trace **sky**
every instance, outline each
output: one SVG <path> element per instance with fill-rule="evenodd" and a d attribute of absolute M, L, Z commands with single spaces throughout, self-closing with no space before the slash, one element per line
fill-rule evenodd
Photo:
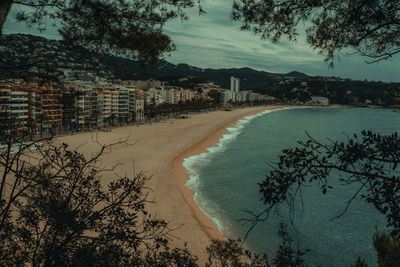
<path fill-rule="evenodd" d="M 202 68 L 237 68 L 246 67 L 276 73 L 287 73 L 293 71 L 298 71 L 314 76 L 336 76 L 358 80 L 370 80 L 392 82 L 400 82 L 400 55 L 396 55 L 392 59 L 372 64 L 365 64 L 367 58 L 356 55 L 349 56 L 345 54 L 341 55 L 336 59 L 334 68 L 329 68 L 328 64 L 324 62 L 324 57 L 319 55 L 305 43 L 305 36 L 300 35 L 297 42 L 293 43 L 283 40 L 277 43 L 273 43 L 269 40 L 260 40 L 259 36 L 246 31 L 240 31 L 240 23 L 231 20 L 232 0 L 203 0 L 203 5 L 207 14 L 202 16 L 197 15 L 199 10 L 195 8 L 189 12 L 190 21 L 181 22 L 179 19 L 168 23 L 164 28 L 165 33 L 171 37 L 177 48 L 170 57 L 164 58 L 173 64 L 184 63 Z M 25 25 L 15 22 L 13 15 L 17 9 L 14 8 L 3 28 L 3 33 L 7 34 L 16 33 L 28 33 L 45 37 L 51 39 L 61 38 L 55 28 L 48 27 L 44 33 L 33 28 L 29 29 Z"/>

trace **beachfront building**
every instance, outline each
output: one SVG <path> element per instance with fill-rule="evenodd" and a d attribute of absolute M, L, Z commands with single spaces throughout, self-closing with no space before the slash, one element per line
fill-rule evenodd
<path fill-rule="evenodd" d="M 238 93 L 237 93 L 234 91 L 227 91 L 228 93 L 228 97 L 229 95 L 228 101 L 234 102 L 238 101 Z"/>
<path fill-rule="evenodd" d="M 231 78 L 231 86 L 230 90 L 233 92 L 239 93 L 240 89 L 240 80 L 239 78 L 235 78 L 233 75 Z"/>
<path fill-rule="evenodd" d="M 134 101 L 133 109 L 133 113 L 135 117 L 135 121 L 138 122 L 142 122 L 144 119 L 144 100 L 141 98 L 139 98 Z"/>
<path fill-rule="evenodd" d="M 249 101 L 249 92 L 247 91 L 241 91 L 239 94 L 239 101 L 241 102 L 245 102 Z"/>
<path fill-rule="evenodd" d="M 209 90 L 208 94 L 214 101 L 214 103 L 221 105 L 225 105 L 227 104 L 229 100 L 230 92 L 227 90 L 219 88 L 220 89 L 215 88 L 210 90 Z"/>
<path fill-rule="evenodd" d="M 181 88 L 170 86 L 163 86 L 161 92 L 161 97 L 163 100 L 163 102 L 170 104 L 177 104 L 181 101 L 184 101 L 185 97 L 189 97 L 190 94 L 185 92 L 185 90 Z"/>
<path fill-rule="evenodd" d="M 42 111 L 41 104 L 41 93 L 40 89 L 36 88 L 30 88 L 26 89 L 28 93 L 28 131 L 32 134 L 39 132 L 39 124 L 37 123 L 41 118 Z"/>
<path fill-rule="evenodd" d="M 136 89 L 131 88 L 130 90 L 129 88 L 129 113 L 130 121 L 140 122 L 144 120 L 144 103 L 143 96 L 144 94 L 142 90 Z"/>
<path fill-rule="evenodd" d="M 112 87 L 111 89 L 110 87 L 111 103 L 111 114 L 109 118 L 111 125 L 115 125 L 118 121 L 118 93 L 117 89 Z"/>
<path fill-rule="evenodd" d="M 186 101 L 190 101 L 194 99 L 195 98 L 195 94 L 193 90 L 185 89 L 180 89 L 180 97 L 181 101 L 185 102 Z"/>
<path fill-rule="evenodd" d="M 72 91 L 68 92 L 63 93 L 61 101 L 63 105 L 62 122 L 64 132 L 65 131 L 71 131 L 75 129 L 76 129 L 76 104 L 77 106 L 76 99 L 76 92 Z"/>
<path fill-rule="evenodd" d="M 165 103 L 171 104 L 172 102 L 172 96 L 173 98 L 171 91 L 169 90 L 164 89 L 166 88 L 162 88 L 161 95 L 161 96 L 163 99 Z"/>
<path fill-rule="evenodd" d="M 129 89 L 125 87 L 119 86 L 118 88 L 117 86 L 118 104 L 118 122 L 121 123 L 127 123 L 129 120 Z"/>
<path fill-rule="evenodd" d="M 181 90 L 179 89 L 172 89 L 173 99 L 172 97 L 173 101 L 173 104 L 178 104 L 181 100 Z"/>
<path fill-rule="evenodd" d="M 111 125 L 112 107 L 112 92 L 111 94 L 112 89 L 110 88 L 103 88 L 103 118 L 105 126 L 107 126 Z"/>
<path fill-rule="evenodd" d="M 60 100 L 62 95 L 61 90 L 54 87 L 50 84 L 39 87 L 36 83 L 28 84 L 20 84 L 0 83 L 0 119 L 2 119 L 6 122 L 10 122 L 14 123 L 13 127 L 20 132 L 27 131 L 32 134 L 39 132 L 56 132 L 62 129 L 62 118 L 63 106 Z"/>
<path fill-rule="evenodd" d="M 79 129 L 88 128 L 90 124 L 90 98 L 91 90 L 88 88 L 81 88 L 78 92 L 76 98 L 77 99 L 76 104 L 76 120 L 77 128 Z"/>
<path fill-rule="evenodd" d="M 105 120 L 104 119 L 104 103 L 105 99 L 104 94 L 102 88 L 93 88 L 90 94 L 90 126 L 93 127 L 104 127 Z"/>
<path fill-rule="evenodd" d="M 19 130 L 21 131 L 26 129 L 28 120 L 28 92 L 26 92 L 17 87 L 12 88 L 0 88 L 0 119 L 4 122 L 11 122 L 14 124 L 9 126 L 15 127 L 15 130 Z M 0 127 L 5 127 L 4 125 Z"/>
<path fill-rule="evenodd" d="M 16 121 L 21 129 L 26 129 L 27 122 L 28 118 L 28 92 L 23 91 L 11 90 L 9 96 L 10 94 L 10 102 L 9 109 L 12 118 L 16 119 Z"/>
<path fill-rule="evenodd" d="M 260 95 L 260 94 L 252 92 L 251 90 L 248 95 L 248 98 L 250 102 L 256 101 L 258 100 L 262 100 L 258 98 L 261 96 Z"/>
<path fill-rule="evenodd" d="M 149 90 L 145 91 L 145 97 L 144 97 L 146 105 L 154 104 L 157 105 L 164 103 L 164 99 L 163 97 L 162 90 L 159 90 L 155 88 L 150 88 Z"/>
<path fill-rule="evenodd" d="M 63 106 L 61 102 L 62 94 L 61 89 L 50 85 L 47 85 L 40 87 L 41 101 L 41 119 L 40 123 L 43 131 L 56 133 L 57 131 L 60 132 L 62 128 L 62 122 Z"/>

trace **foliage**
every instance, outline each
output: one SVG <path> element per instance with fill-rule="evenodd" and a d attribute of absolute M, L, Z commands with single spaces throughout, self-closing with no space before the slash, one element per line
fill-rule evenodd
<path fill-rule="evenodd" d="M 395 236 L 390 236 L 384 233 L 376 233 L 374 236 L 373 243 L 378 255 L 378 262 L 379 266 L 392 267 L 399 266 L 400 262 L 400 238 Z"/>
<path fill-rule="evenodd" d="M 207 253 L 209 257 L 205 267 L 218 266 L 224 266 L 247 267 L 251 266 L 254 267 L 259 267 L 263 266 L 267 267 L 271 266 L 268 257 L 264 254 L 265 255 L 254 254 L 248 250 L 244 250 L 240 244 L 240 240 L 235 240 L 229 239 L 225 241 L 217 240 L 213 240 L 211 244 L 207 249 Z"/>
<path fill-rule="evenodd" d="M 163 33 L 162 29 L 166 22 L 178 18 L 184 20 L 189 19 L 183 11 L 198 4 L 200 12 L 203 12 L 200 5 L 193 0 L 148 0 L 140 1 L 122 0 L 116 1 L 94 0 L 8 0 L 0 6 L 0 25 L 1 27 L 10 10 L 10 5 L 26 7 L 16 14 L 17 20 L 31 26 L 36 26 L 41 30 L 45 30 L 48 25 L 49 21 L 57 28 L 66 44 L 83 46 L 91 51 L 118 54 L 139 59 L 148 62 L 154 62 L 165 54 L 171 53 L 175 48 L 169 36 Z M 0 36 L 2 31 L 0 26 Z"/>
<path fill-rule="evenodd" d="M 360 137 L 355 134 L 353 137 L 348 137 L 347 141 L 341 142 L 329 140 L 328 144 L 323 144 L 309 136 L 308 140 L 298 142 L 299 146 L 295 148 L 283 150 L 278 162 L 263 181 L 259 184 L 263 202 L 266 206 L 265 211 L 253 218 L 253 224 L 260 220 L 266 220 L 271 211 L 278 211 L 281 204 L 287 203 L 291 211 L 291 219 L 293 220 L 296 196 L 301 195 L 303 187 L 313 184 L 318 184 L 322 193 L 325 194 L 334 189 L 330 182 L 332 172 L 340 175 L 339 181 L 346 185 L 353 184 L 358 186 L 342 212 L 337 217 L 342 216 L 348 209 L 351 202 L 356 198 L 360 198 L 373 205 L 382 214 L 386 216 L 388 229 L 392 229 L 390 235 L 376 233 L 374 237 L 374 246 L 377 252 L 379 266 L 398 266 L 400 262 L 399 254 L 400 242 L 400 178 L 398 168 L 400 156 L 400 139 L 397 134 L 383 135 L 367 131 L 362 131 Z M 358 259 L 354 266 L 367 266 L 363 260 Z"/>
<path fill-rule="evenodd" d="M 293 241 L 290 237 L 287 232 L 287 227 L 285 224 L 281 224 L 278 233 L 282 240 L 282 242 L 279 246 L 276 254 L 273 260 L 274 266 L 279 267 L 285 267 L 306 266 L 305 260 L 302 257 L 308 252 L 299 248 L 295 249 L 292 246 Z"/>
<path fill-rule="evenodd" d="M 303 256 L 308 252 L 299 248 L 295 249 L 293 247 L 293 240 L 288 236 L 286 225 L 282 224 L 281 225 L 278 233 L 282 241 L 278 248 L 276 253 L 272 260 L 265 254 L 258 254 L 251 251 L 243 249 L 241 243 L 244 243 L 240 240 L 235 240 L 229 239 L 224 241 L 218 240 L 213 240 L 206 250 L 209 257 L 206 266 L 217 266 L 254 267 L 262 267 L 260 266 L 268 267 L 270 266 L 285 267 L 306 266 Z"/>
<path fill-rule="evenodd" d="M 393 229 L 392 235 L 400 236 L 400 177 L 398 173 L 398 164 L 400 157 L 400 139 L 396 133 L 389 135 L 376 134 L 369 131 L 362 131 L 360 138 L 356 135 L 345 142 L 331 141 L 327 144 L 323 144 L 310 137 L 307 141 L 299 141 L 299 146 L 292 149 L 285 149 L 280 157 L 279 162 L 264 181 L 259 184 L 264 203 L 269 211 L 286 201 L 293 208 L 296 195 L 301 193 L 302 187 L 317 182 L 323 194 L 334 188 L 329 183 L 330 174 L 335 170 L 342 174 L 339 180 L 344 184 L 357 184 L 357 189 L 347 203 L 344 213 L 355 198 L 360 197 L 373 204 L 377 210 L 387 217 L 387 226 Z"/>
<path fill-rule="evenodd" d="M 368 267 L 368 264 L 365 263 L 365 260 L 364 260 L 359 257 L 358 257 L 355 263 L 350 266 L 353 267 Z"/>
<path fill-rule="evenodd" d="M 37 161 L 31 157 L 30 161 L 20 159 L 9 168 L 21 164 L 25 166 L 7 177 L 9 184 L 18 179 L 18 183 L 14 183 L 12 188 L 6 188 L 2 197 L 0 236 L 2 245 L 1 254 L 2 265 L 12 264 L 53 265 L 61 266 L 72 265 L 116 265 L 135 264 L 144 255 L 143 251 L 157 253 L 159 249 L 168 246 L 167 236 L 170 231 L 165 221 L 150 216 L 145 208 L 148 191 L 144 185 L 148 178 L 141 171 L 130 178 L 122 177 L 106 185 L 100 182 L 99 171 L 94 165 L 103 152 L 105 147 L 95 156 L 88 161 L 81 153 L 71 150 L 64 144 L 60 147 L 51 145 L 38 151 L 40 155 Z M 179 249 L 170 254 L 175 256 L 185 255 Z M 15 192 L 12 199 L 10 190 Z"/>
<path fill-rule="evenodd" d="M 179 101 L 177 104 L 163 103 L 157 105 L 154 103 L 148 104 L 150 105 L 145 105 L 144 109 L 145 111 L 145 115 L 149 118 L 155 118 L 176 117 L 178 114 L 190 112 L 201 112 L 205 110 L 210 110 L 214 108 L 215 110 L 216 105 L 211 101 L 207 99 L 192 99 L 194 100 L 183 101 Z"/>
<path fill-rule="evenodd" d="M 384 0 L 347 0 L 343 1 L 329 0 L 319 0 L 315 1 L 303 0 L 235 0 L 233 7 L 232 18 L 242 23 L 241 29 L 251 31 L 275 42 L 285 37 L 290 41 L 296 41 L 300 30 L 298 26 L 303 25 L 305 29 L 307 43 L 322 54 L 326 56 L 326 60 L 332 61 L 335 55 L 339 52 L 351 48 L 361 55 L 369 57 L 374 61 L 385 60 L 400 52 L 399 42 L 400 38 L 400 7 L 398 1 Z"/>
<path fill-rule="evenodd" d="M 88 158 L 75 150 L 71 150 L 67 144 L 57 145 L 49 139 L 28 141 L 24 135 L 12 130 L 18 123 L 3 117 L 0 132 L 4 146 L 0 152 L 1 189 L 0 206 L 0 265 L 69 266 L 198 266 L 198 259 L 186 246 L 182 248 L 171 247 L 169 243 L 172 236 L 167 222 L 149 214 L 146 207 L 149 190 L 145 185 L 149 177 L 142 172 L 134 173 L 133 177 L 120 177 L 107 184 L 103 182 L 104 176 L 114 169 L 98 169 L 97 164 L 103 154 L 112 151 L 112 147 L 117 144 L 127 144 L 123 141 L 101 147 L 100 151 Z M 226 241 L 214 240 L 207 249 L 208 261 L 205 266 L 271 266 L 267 256 L 255 254 L 242 248 L 239 241 L 228 240 Z M 280 247 L 281 251 L 273 261 L 279 261 L 279 257 L 292 260 L 291 240 L 286 240 Z M 32 147 L 37 150 L 31 152 Z"/>

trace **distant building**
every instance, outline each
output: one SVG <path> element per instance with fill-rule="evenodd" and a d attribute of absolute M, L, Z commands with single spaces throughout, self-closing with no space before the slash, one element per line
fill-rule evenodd
<path fill-rule="evenodd" d="M 89 99 L 90 105 L 90 126 L 95 127 L 100 126 L 98 127 L 103 127 L 104 125 L 104 95 L 102 90 L 98 88 L 91 90 Z"/>
<path fill-rule="evenodd" d="M 214 103 L 216 103 L 222 105 L 226 105 L 229 100 L 229 97 L 230 93 L 228 90 L 220 89 L 213 89 L 209 91 L 208 94 L 214 101 Z"/>
<path fill-rule="evenodd" d="M 118 99 L 118 122 L 123 123 L 125 123 L 129 121 L 129 89 L 125 87 L 120 86 L 116 89 L 118 89 L 118 95 L 117 93 Z"/>
<path fill-rule="evenodd" d="M 239 93 L 240 89 L 240 80 L 239 78 L 235 78 L 233 75 L 231 78 L 231 91 L 234 92 Z"/>
<path fill-rule="evenodd" d="M 137 88 L 142 89 L 158 88 L 162 86 L 163 86 L 163 82 L 157 80 L 151 79 L 149 80 L 147 80 L 143 81 L 141 80 L 133 81 L 129 84 L 131 85 L 135 85 Z"/>
<path fill-rule="evenodd" d="M 329 99 L 325 97 L 317 96 L 312 96 L 311 98 L 314 103 L 321 105 L 329 105 Z"/>
<path fill-rule="evenodd" d="M 133 89 L 129 89 L 129 113 L 131 121 L 133 121 L 140 122 L 144 120 L 144 106 L 143 93 L 141 90 Z"/>
<path fill-rule="evenodd" d="M 0 86 L 0 118 L 15 121 L 16 130 L 24 131 L 29 129 L 32 133 L 41 130 L 48 131 L 52 130 L 56 131 L 61 129 L 62 123 L 63 106 L 60 101 L 62 95 L 61 90 L 50 85 L 42 86 L 40 87 L 35 84 L 33 89 L 31 86 L 16 86 L 5 83 L 1 83 Z M 40 124 L 41 129 L 38 128 L 38 124 Z"/>
<path fill-rule="evenodd" d="M 308 83 L 304 81 L 305 82 L 301 82 L 301 86 L 303 87 L 307 87 L 308 85 Z"/>
<path fill-rule="evenodd" d="M 239 94 L 239 100 L 240 102 L 244 102 L 249 101 L 249 92 L 247 91 L 241 91 Z"/>

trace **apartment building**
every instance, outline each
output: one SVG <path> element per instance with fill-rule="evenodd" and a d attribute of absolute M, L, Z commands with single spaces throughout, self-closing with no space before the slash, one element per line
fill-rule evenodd
<path fill-rule="evenodd" d="M 28 131 L 29 129 L 31 133 L 35 133 L 40 131 L 40 126 L 38 123 L 42 118 L 41 113 L 42 115 L 41 96 L 41 90 L 37 88 L 29 88 L 28 90 L 27 88 L 28 94 Z"/>
<path fill-rule="evenodd" d="M 150 88 L 149 90 L 145 91 L 145 97 L 144 95 L 145 104 L 148 105 L 152 104 L 159 105 L 165 102 L 164 100 L 165 100 L 163 96 L 162 90 L 159 90 L 155 88 Z"/>
<path fill-rule="evenodd" d="M 91 89 L 89 88 L 84 88 L 86 89 L 82 89 L 77 93 L 76 100 L 77 98 L 76 105 L 76 117 L 77 121 L 76 121 L 78 128 L 82 128 L 89 127 L 90 125 L 90 101 Z"/>
<path fill-rule="evenodd" d="M 110 88 L 111 96 L 111 117 L 110 117 L 112 125 L 113 125 L 118 122 L 118 116 L 119 112 L 118 105 L 118 90 L 115 88 Z"/>
<path fill-rule="evenodd" d="M 5 119 L 8 123 L 11 122 L 15 123 L 14 127 L 21 132 L 29 131 L 30 133 L 39 132 L 56 132 L 61 130 L 63 113 L 63 106 L 61 102 L 61 90 L 54 87 L 50 84 L 39 87 L 35 84 L 14 85 L 6 83 L 0 83 L 0 119 Z"/>
<path fill-rule="evenodd" d="M 22 88 L 15 87 L 13 88 L 0 88 L 0 120 L 5 123 L 11 123 L 14 125 L 7 125 L 7 127 L 15 127 L 15 130 L 19 130 L 22 131 L 27 129 L 28 117 L 29 107 L 28 96 L 28 92 L 23 91 Z M 5 127 L 4 125 L 1 127 Z"/>
<path fill-rule="evenodd" d="M 172 102 L 173 104 L 177 104 L 182 100 L 181 97 L 181 90 L 179 89 L 173 89 L 171 90 L 172 96 Z"/>
<path fill-rule="evenodd" d="M 248 95 L 249 95 L 248 99 L 249 97 L 249 101 L 253 102 L 254 101 L 259 100 L 259 94 L 257 93 L 251 92 L 250 91 Z"/>
<path fill-rule="evenodd" d="M 90 102 L 90 110 L 89 114 L 90 118 L 89 122 L 91 127 L 104 127 L 105 123 L 104 114 L 104 103 L 105 99 L 104 95 L 103 90 L 102 88 L 95 88 L 91 91 L 89 100 Z"/>
<path fill-rule="evenodd" d="M 63 105 L 63 113 L 62 115 L 63 119 L 62 125 L 63 123 L 63 129 L 66 131 L 70 131 L 76 128 L 77 127 L 76 122 L 77 111 L 76 104 L 77 99 L 76 98 L 76 94 L 73 90 L 72 92 L 65 92 L 63 93 L 61 101 Z"/>
<path fill-rule="evenodd" d="M 164 83 L 158 80 L 152 79 L 148 79 L 150 80 L 143 80 L 131 81 L 130 85 L 134 85 L 136 88 L 144 90 L 145 89 L 156 88 L 160 88 Z"/>
<path fill-rule="evenodd" d="M 185 102 L 186 101 L 192 101 L 190 100 L 194 99 L 194 91 L 186 89 L 181 89 L 181 96 L 180 94 L 181 101 Z"/>
<path fill-rule="evenodd" d="M 239 78 L 235 78 L 233 75 L 231 78 L 231 86 L 230 90 L 233 92 L 239 93 L 240 89 L 240 80 Z"/>
<path fill-rule="evenodd" d="M 105 124 L 106 125 L 108 126 L 109 125 L 111 121 L 112 109 L 112 89 L 110 88 L 104 88 L 102 89 L 103 97 L 103 116 Z"/>
<path fill-rule="evenodd" d="M 139 90 L 140 89 L 135 89 L 131 88 L 133 89 L 129 89 L 129 116 L 131 121 L 134 121 L 139 122 L 144 120 L 144 108 L 143 91 Z"/>
<path fill-rule="evenodd" d="M 240 91 L 239 94 L 239 100 L 240 102 L 244 102 L 249 101 L 249 92 L 247 91 Z"/>
<path fill-rule="evenodd" d="M 223 89 L 214 89 L 216 88 L 209 90 L 208 95 L 215 101 L 213 102 L 221 105 L 225 105 L 228 103 L 230 94 L 230 91 Z"/>
<path fill-rule="evenodd" d="M 120 123 L 127 123 L 129 120 L 129 89 L 126 87 L 118 86 L 120 87 L 117 87 L 118 107 L 118 115 L 117 115 L 119 124 Z"/>
<path fill-rule="evenodd" d="M 173 94 L 171 90 L 169 90 L 163 89 L 161 93 L 163 100 L 164 98 L 165 103 L 167 103 L 172 104 L 173 102 Z"/>
<path fill-rule="evenodd" d="M 62 94 L 61 89 L 54 87 L 51 85 L 47 85 L 40 88 L 41 100 L 41 114 L 42 120 L 41 122 L 43 130 L 48 131 L 60 131 L 62 127 L 62 120 L 63 106 L 61 102 Z"/>

